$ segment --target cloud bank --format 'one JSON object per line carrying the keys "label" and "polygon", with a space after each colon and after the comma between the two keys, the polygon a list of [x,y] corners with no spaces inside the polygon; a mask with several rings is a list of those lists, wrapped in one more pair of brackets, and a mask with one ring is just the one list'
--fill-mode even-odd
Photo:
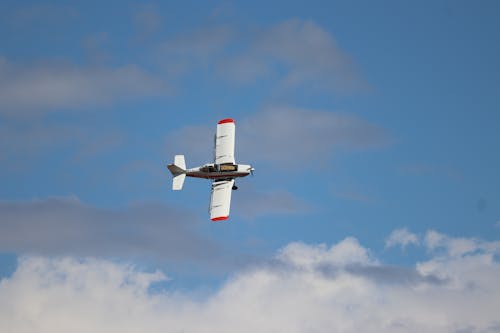
{"label": "cloud bank", "polygon": [[500,265],[494,258],[500,251],[499,242],[470,241],[477,246],[459,254],[449,250],[453,247],[454,238],[431,231],[426,237],[441,240],[428,247],[430,258],[409,268],[384,265],[354,238],[347,238],[333,246],[298,243],[290,243],[279,251],[269,262],[255,265],[237,273],[211,294],[205,296],[173,290],[157,290],[153,286],[167,277],[160,271],[144,272],[131,266],[98,259],[27,257],[21,259],[14,274],[0,282],[0,331],[21,333],[26,332],[185,332],[471,332],[500,332],[498,310],[500,303]]}
{"label": "cloud bank", "polygon": [[52,198],[27,202],[0,202],[0,252],[31,253],[51,255],[104,256],[147,256],[169,260],[208,261],[222,255],[220,246],[201,235],[198,227],[201,222],[190,213],[168,206],[153,204],[136,204],[120,210],[108,210],[89,206],[72,197],[68,198]]}

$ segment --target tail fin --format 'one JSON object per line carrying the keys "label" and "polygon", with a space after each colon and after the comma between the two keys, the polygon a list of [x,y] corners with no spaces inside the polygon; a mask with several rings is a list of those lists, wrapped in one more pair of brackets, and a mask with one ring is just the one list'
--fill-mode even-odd
{"label": "tail fin", "polygon": [[185,162],[184,155],[176,155],[174,159],[174,164],[170,164],[166,167],[170,170],[173,176],[172,190],[182,190],[183,185],[186,175],[186,167]]}

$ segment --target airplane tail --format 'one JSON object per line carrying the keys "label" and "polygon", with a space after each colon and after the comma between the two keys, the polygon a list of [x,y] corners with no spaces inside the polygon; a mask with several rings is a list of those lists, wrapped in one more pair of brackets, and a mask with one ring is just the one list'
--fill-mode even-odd
{"label": "airplane tail", "polygon": [[185,162],[184,155],[175,155],[174,162],[173,164],[170,164],[166,167],[169,169],[173,176],[172,189],[175,190],[182,190],[183,185],[186,175],[186,167]]}

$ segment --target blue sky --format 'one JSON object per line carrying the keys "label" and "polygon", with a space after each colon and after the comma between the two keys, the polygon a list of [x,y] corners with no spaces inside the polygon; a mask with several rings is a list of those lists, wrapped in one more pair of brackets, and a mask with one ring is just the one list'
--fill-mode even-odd
{"label": "blue sky", "polygon": [[[441,256],[432,251],[443,247],[454,261],[457,246],[465,253],[489,254],[497,271],[500,233],[500,83],[499,4],[494,1],[372,2],[366,1],[290,2],[170,2],[53,2],[3,1],[0,10],[0,277],[13,284],[32,264],[58,268],[81,264],[97,270],[107,266],[129,275],[160,270],[172,279],[160,284],[169,291],[224,293],[232,276],[247,278],[243,273],[264,267],[275,260],[298,266],[294,244],[305,244],[304,252],[338,266],[338,262],[324,253],[346,244],[357,249],[347,262],[363,266],[397,267],[425,280],[420,269]],[[255,175],[238,181],[239,190],[233,193],[231,220],[215,224],[208,219],[209,182],[188,178],[182,192],[171,192],[171,176],[164,166],[181,152],[190,168],[210,161],[216,121],[228,117],[236,119],[236,160],[256,167]],[[469,322],[454,327],[496,328],[500,324]],[[122,262],[139,267],[139,272],[123,271]],[[370,253],[359,261],[358,251]]]}

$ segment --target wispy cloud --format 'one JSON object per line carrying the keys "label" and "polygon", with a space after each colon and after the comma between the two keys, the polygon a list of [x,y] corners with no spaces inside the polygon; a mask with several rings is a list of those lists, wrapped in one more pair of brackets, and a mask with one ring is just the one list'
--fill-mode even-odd
{"label": "wispy cloud", "polygon": [[159,51],[160,62],[170,76],[176,76],[191,73],[192,71],[201,69],[206,70],[212,69],[213,65],[217,58],[225,49],[228,44],[232,39],[234,34],[234,29],[229,26],[212,26],[183,32],[165,41],[158,47]]}
{"label": "wispy cloud", "polygon": [[0,58],[0,114],[14,116],[40,115],[50,111],[59,110],[72,110],[87,106],[105,105],[144,96],[163,95],[169,92],[164,81],[157,78],[134,65],[129,65],[115,68],[97,67],[87,67],[49,63],[32,65],[22,65],[13,63],[4,58]]}
{"label": "wispy cloud", "polygon": [[57,5],[45,3],[33,3],[35,4],[22,5],[16,8],[11,11],[7,11],[8,16],[5,17],[6,21],[17,28],[23,28],[27,26],[48,25],[67,23],[79,18],[80,14],[78,10],[70,5]]}
{"label": "wispy cloud", "polygon": [[247,29],[231,25],[209,26],[176,36],[164,42],[161,51],[168,68],[184,68],[182,72],[202,68],[232,83],[253,83],[262,78],[273,80],[279,89],[293,89],[298,88],[315,91],[317,90],[343,92],[364,89],[368,86],[359,74],[350,56],[338,46],[332,34],[314,22],[296,19],[291,19],[266,27]]}
{"label": "wispy cloud", "polygon": [[443,176],[447,178],[455,181],[459,181],[463,179],[463,176],[461,172],[455,168],[441,165],[425,163],[414,163],[402,166],[400,169],[403,173],[410,175],[417,176]]}
{"label": "wispy cloud", "polygon": [[348,190],[344,191],[338,191],[334,192],[334,195],[339,198],[351,201],[353,201],[365,203],[372,201],[372,199],[370,196],[363,194],[363,193],[356,190]]}
{"label": "wispy cloud", "polygon": [[110,37],[109,33],[105,32],[98,32],[87,36],[82,40],[81,45],[85,53],[87,58],[91,63],[96,64],[103,64],[111,62],[113,60],[113,56],[111,54],[106,48],[112,39]]}
{"label": "wispy cloud", "polygon": [[328,331],[357,332],[496,332],[500,327],[498,318],[500,266],[492,255],[499,250],[498,244],[488,250],[480,246],[467,255],[433,257],[412,267],[387,266],[379,262],[355,238],[348,238],[332,246],[297,243],[291,243],[278,252],[268,264],[258,264],[237,273],[211,294],[203,296],[171,289],[151,291],[150,287],[168,278],[160,271],[144,272],[131,266],[98,259],[24,257],[11,277],[3,279],[0,284],[0,330],[20,332],[44,331],[109,332],[138,331],[159,332],[169,331],[206,332],[260,332],[283,331],[289,332]]}
{"label": "wispy cloud", "polygon": [[268,65],[270,69],[275,71],[279,68],[284,66],[287,70],[286,74],[281,77],[281,84],[287,87],[300,87],[306,85],[313,88],[337,91],[357,89],[361,88],[364,84],[363,80],[358,75],[350,57],[342,50],[338,46],[333,36],[327,31],[312,21],[307,21],[292,19],[283,22],[261,32],[257,37],[251,51],[261,57],[262,61],[267,58],[273,59]]}
{"label": "wispy cloud", "polygon": [[240,127],[241,145],[240,151],[252,159],[261,159],[278,164],[296,162],[299,155],[301,165],[309,165],[330,159],[336,149],[363,149],[383,146],[387,141],[387,134],[384,129],[365,120],[352,115],[316,110],[285,107],[272,107],[259,112],[251,117],[244,119]]}
{"label": "wispy cloud", "polygon": [[[261,78],[271,79],[272,85],[278,89],[288,89],[323,90],[336,92],[356,89],[364,85],[349,56],[338,47],[333,36],[314,22],[295,19],[253,30],[246,30],[233,25],[215,25],[182,32],[167,39],[155,48],[161,61],[155,69],[157,73],[167,73],[167,75],[152,73],[134,64],[114,66],[83,66],[57,60],[32,63],[16,63],[0,57],[0,115],[41,114],[49,111],[75,109],[85,106],[99,106],[140,97],[168,94],[172,90],[166,83],[166,77],[173,80],[177,75],[194,73],[198,70],[210,71],[210,78],[218,77],[230,82],[254,83]],[[98,46],[107,37],[106,31],[87,37],[83,46],[93,61],[100,65],[111,57]],[[135,14],[135,21],[145,34],[155,31],[162,22],[152,6],[145,6]]]}
{"label": "wispy cloud", "polygon": [[133,21],[137,27],[139,31],[140,37],[145,37],[157,31],[161,27],[163,23],[163,19],[157,6],[157,5],[150,3],[147,4],[139,5],[138,8],[134,8]]}

